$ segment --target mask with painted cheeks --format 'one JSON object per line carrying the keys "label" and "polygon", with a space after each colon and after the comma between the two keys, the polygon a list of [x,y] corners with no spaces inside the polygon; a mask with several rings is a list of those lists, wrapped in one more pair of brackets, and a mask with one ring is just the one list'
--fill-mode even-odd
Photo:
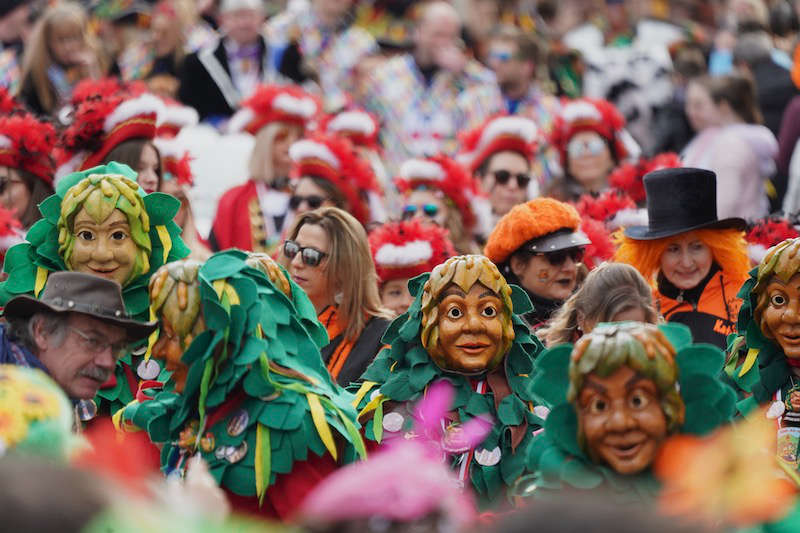
{"label": "mask with painted cheeks", "polygon": [[757,282],[752,291],[756,298],[756,303],[753,315],[764,336],[778,344],[787,358],[800,360],[800,239],[792,239],[783,242],[770,249],[767,255],[758,267]]}
{"label": "mask with painted cheeks", "polygon": [[109,175],[93,174],[82,180],[68,190],[61,204],[61,213],[57,226],[59,234],[59,253],[70,270],[89,273],[117,281],[123,287],[150,269],[149,259],[152,247],[149,235],[150,223],[138,185],[132,180],[121,175]]}
{"label": "mask with painted cheeks", "polygon": [[515,337],[511,320],[513,309],[511,298],[511,289],[493,263],[483,256],[472,255],[452,257],[433,270],[423,289],[422,302],[422,344],[436,364],[444,370],[466,374],[478,374],[495,369],[507,354]]}
{"label": "mask with painted cheeks", "polygon": [[655,325],[636,323],[602,324],[577,342],[571,356],[569,370],[570,384],[567,398],[575,407],[578,424],[578,442],[593,462],[606,464],[619,474],[634,475],[650,467],[666,437],[682,425],[685,417],[685,407],[677,387],[678,371],[674,361],[675,349]]}

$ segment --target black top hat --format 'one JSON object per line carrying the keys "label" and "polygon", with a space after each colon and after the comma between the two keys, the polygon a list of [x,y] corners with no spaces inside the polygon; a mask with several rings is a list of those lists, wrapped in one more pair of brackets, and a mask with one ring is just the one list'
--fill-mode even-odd
{"label": "black top hat", "polygon": [[141,322],[131,319],[126,313],[120,285],[115,281],[84,273],[69,271],[53,272],[49,277],[45,288],[39,299],[26,295],[20,295],[8,301],[4,309],[4,315],[11,318],[27,318],[38,312],[62,313],[71,312],[86,314],[109,324],[123,328],[126,332],[128,340],[132,342],[146,338],[157,328],[157,322]]}
{"label": "black top hat", "polygon": [[718,220],[717,215],[716,176],[714,172],[693,168],[669,168],[648,173],[644,178],[648,216],[648,226],[635,226],[625,229],[625,236],[637,240],[652,240],[671,236],[699,229],[734,229],[743,230],[747,227],[745,220],[740,218],[729,218]]}

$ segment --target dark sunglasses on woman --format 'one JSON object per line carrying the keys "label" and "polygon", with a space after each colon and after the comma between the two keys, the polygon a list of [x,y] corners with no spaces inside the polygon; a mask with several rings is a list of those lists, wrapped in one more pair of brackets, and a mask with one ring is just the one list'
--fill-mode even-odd
{"label": "dark sunglasses on woman", "polygon": [[315,267],[319,265],[320,263],[328,254],[312,247],[303,247],[291,240],[285,240],[283,247],[283,253],[288,259],[293,260],[298,253],[301,253],[301,259],[306,266]]}
{"label": "dark sunglasses on woman", "polygon": [[585,249],[578,247],[565,249],[552,252],[537,252],[533,255],[542,256],[553,266],[559,266],[563,265],[567,258],[570,257],[574,263],[579,263],[583,260],[585,253]]}
{"label": "dark sunglasses on woman", "polygon": [[413,205],[407,205],[403,208],[402,219],[407,220],[411,219],[415,217],[417,213],[417,211],[421,209],[425,216],[430,218],[434,218],[438,214],[439,210],[438,206],[434,204],[425,204],[421,206]]}
{"label": "dark sunglasses on woman", "polygon": [[497,170],[492,173],[497,184],[506,185],[512,177],[516,177],[517,184],[520,189],[526,189],[532,178],[527,174],[521,173],[514,175],[510,172],[506,170]]}
{"label": "dark sunglasses on woman", "polygon": [[312,210],[317,209],[323,204],[326,199],[324,197],[317,195],[302,196],[300,195],[292,195],[289,201],[289,206],[291,210],[296,210],[305,202]]}

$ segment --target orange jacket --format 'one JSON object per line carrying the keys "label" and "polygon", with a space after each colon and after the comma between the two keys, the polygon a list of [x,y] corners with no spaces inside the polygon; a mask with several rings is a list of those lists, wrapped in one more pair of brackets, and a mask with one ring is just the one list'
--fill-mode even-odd
{"label": "orange jacket", "polygon": [[710,276],[693,289],[681,291],[660,276],[658,287],[654,292],[654,297],[657,308],[667,321],[686,324],[691,330],[695,342],[711,343],[725,350],[727,335],[736,331],[736,320],[742,301],[736,296],[743,282],[732,280],[721,271],[712,269]]}

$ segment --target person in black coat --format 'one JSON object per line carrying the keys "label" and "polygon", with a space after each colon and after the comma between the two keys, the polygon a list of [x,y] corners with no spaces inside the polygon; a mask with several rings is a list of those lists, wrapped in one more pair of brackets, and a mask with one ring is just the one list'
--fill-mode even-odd
{"label": "person in black coat", "polygon": [[180,74],[179,100],[197,110],[202,120],[218,124],[226,120],[236,111],[241,101],[250,95],[257,85],[284,80],[301,82],[300,71],[294,63],[299,54],[293,54],[284,47],[280,48],[271,46],[260,32],[265,19],[261,0],[223,0],[220,6],[220,26],[223,37],[204,48],[187,56]]}

